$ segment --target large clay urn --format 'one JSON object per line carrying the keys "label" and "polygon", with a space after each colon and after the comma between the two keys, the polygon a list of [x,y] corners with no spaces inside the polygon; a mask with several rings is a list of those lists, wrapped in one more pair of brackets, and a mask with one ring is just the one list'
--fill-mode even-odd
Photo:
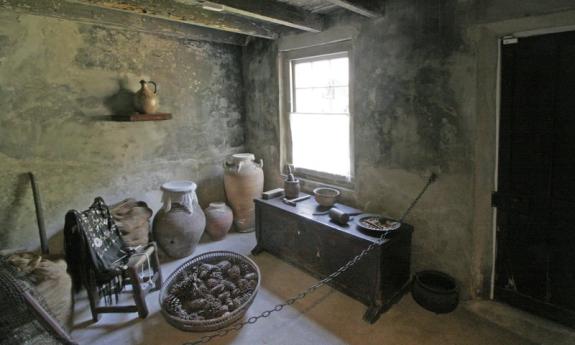
{"label": "large clay urn", "polygon": [[260,197],[263,191],[264,179],[263,168],[263,161],[255,162],[255,156],[250,153],[241,153],[230,156],[224,164],[224,185],[227,198],[232,208],[234,216],[234,224],[238,232],[249,232],[254,230],[255,222],[255,208],[253,198]]}
{"label": "large clay urn", "polygon": [[206,221],[206,231],[213,240],[220,240],[224,238],[227,234],[231,227],[233,222],[233,213],[231,209],[223,202],[211,202],[208,208],[205,209]]}
{"label": "large clay urn", "polygon": [[196,184],[191,181],[173,181],[163,184],[161,188],[163,192],[163,207],[159,210],[154,219],[153,226],[153,235],[155,240],[163,251],[169,256],[175,258],[181,258],[191,255],[194,251],[204,231],[206,223],[206,218],[197,200],[196,192]]}
{"label": "large clay urn", "polygon": [[[156,112],[158,105],[157,90],[157,86],[155,82],[151,81],[147,81],[141,80],[140,82],[141,86],[140,90],[135,93],[134,100],[134,106],[136,110],[140,113],[145,114],[152,114]],[[149,85],[150,83],[154,88],[153,92]]]}

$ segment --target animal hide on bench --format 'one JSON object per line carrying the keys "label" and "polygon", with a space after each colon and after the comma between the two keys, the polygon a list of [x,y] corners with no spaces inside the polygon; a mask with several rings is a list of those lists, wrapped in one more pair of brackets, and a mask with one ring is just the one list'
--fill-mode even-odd
{"label": "animal hide on bench", "polygon": [[70,330],[72,325],[73,310],[72,287],[72,281],[66,270],[67,266],[65,260],[61,259],[55,260],[48,260],[35,253],[26,252],[24,253],[18,253],[8,256],[7,261],[17,268],[18,271],[33,284],[38,293],[42,296],[51,312],[66,329]]}
{"label": "animal hide on bench", "polygon": [[119,203],[109,206],[110,212],[125,244],[130,247],[148,244],[149,240],[150,226],[149,220],[153,213],[153,212],[144,201],[137,201],[131,198],[129,198],[119,202]]}

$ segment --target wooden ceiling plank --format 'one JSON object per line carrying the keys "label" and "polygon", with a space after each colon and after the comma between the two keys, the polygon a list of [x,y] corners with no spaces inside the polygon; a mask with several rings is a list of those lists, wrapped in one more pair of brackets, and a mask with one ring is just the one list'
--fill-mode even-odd
{"label": "wooden ceiling plank", "polygon": [[131,30],[149,34],[153,34],[178,38],[227,44],[242,46],[246,44],[246,36],[182,23],[159,18],[149,18],[126,12],[107,9],[65,0],[40,1],[36,0],[2,0],[0,4],[0,9],[7,9],[19,14],[25,14],[45,16],[74,21],[89,24],[104,25],[114,28]]}
{"label": "wooden ceiling plank", "polygon": [[[280,2],[274,2],[267,0],[208,0],[197,0],[198,3],[206,7],[210,7],[223,12],[242,16],[271,23],[290,27],[309,32],[322,32],[324,24],[323,16],[309,12],[295,6]],[[189,2],[189,0],[175,0],[182,2],[184,1]]]}
{"label": "wooden ceiling plank", "polygon": [[329,2],[340,7],[344,8],[348,10],[370,18],[375,18],[383,16],[383,1],[369,0],[326,0]]}
{"label": "wooden ceiling plank", "polygon": [[223,31],[269,39],[276,39],[278,36],[273,27],[265,23],[260,23],[241,17],[219,12],[204,10],[200,4],[193,4],[193,1],[189,1],[189,4],[170,0],[74,0],[77,2],[114,10],[136,13],[145,16],[162,18],[165,19]]}

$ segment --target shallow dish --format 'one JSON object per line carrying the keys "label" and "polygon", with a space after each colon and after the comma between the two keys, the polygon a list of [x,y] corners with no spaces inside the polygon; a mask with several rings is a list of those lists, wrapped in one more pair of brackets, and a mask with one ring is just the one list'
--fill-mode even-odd
{"label": "shallow dish", "polygon": [[368,231],[381,233],[382,232],[387,232],[396,230],[401,227],[401,223],[391,219],[383,218],[383,222],[381,216],[372,214],[368,214],[370,215],[365,215],[360,218],[357,222],[358,226],[363,229]]}

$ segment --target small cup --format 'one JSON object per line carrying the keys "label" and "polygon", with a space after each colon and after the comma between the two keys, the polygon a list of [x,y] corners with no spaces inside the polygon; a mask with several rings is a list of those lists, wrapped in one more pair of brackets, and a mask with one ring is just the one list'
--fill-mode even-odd
{"label": "small cup", "polygon": [[294,199],[298,197],[299,197],[300,189],[300,184],[299,179],[294,180],[296,181],[284,181],[284,189],[285,197],[288,199]]}

